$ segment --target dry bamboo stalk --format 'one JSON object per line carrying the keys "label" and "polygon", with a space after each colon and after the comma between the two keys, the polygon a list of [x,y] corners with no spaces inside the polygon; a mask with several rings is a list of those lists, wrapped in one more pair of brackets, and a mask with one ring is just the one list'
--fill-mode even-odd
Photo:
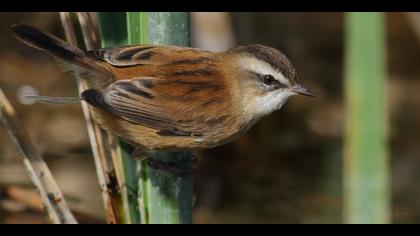
{"label": "dry bamboo stalk", "polygon": [[89,13],[85,12],[78,12],[76,13],[80,23],[84,41],[87,50],[91,50],[96,48],[99,46],[98,41],[98,31],[95,27],[89,15]]}
{"label": "dry bamboo stalk", "polygon": [[[119,201],[115,196],[115,189],[110,188],[115,187],[111,175],[115,172],[107,159],[104,141],[106,140],[105,134],[103,133],[98,125],[92,118],[87,104],[82,101],[82,107],[85,118],[95,164],[99,183],[105,208],[107,221],[109,223],[118,223],[118,209],[117,205]],[[78,17],[81,27],[87,49],[92,49],[98,44],[97,35],[90,20],[88,13],[78,13]],[[66,12],[60,12],[60,18],[64,28],[67,41],[73,45],[77,45],[77,42],[72,21],[71,23],[70,13]],[[87,89],[87,84],[84,80],[77,79],[79,92],[81,92]],[[79,78],[79,77],[76,72],[76,77]]]}
{"label": "dry bamboo stalk", "polygon": [[[96,25],[94,20],[96,15],[90,14],[86,12],[78,12],[76,13],[80,23],[84,41],[86,46],[86,50],[91,50],[96,49],[100,47],[99,34],[99,29],[97,23]],[[118,138],[112,134],[107,131],[103,131],[106,133],[102,138],[108,142],[109,153],[108,154],[110,157],[107,158],[107,164],[112,165],[118,184],[118,188],[122,193],[121,189],[124,188],[125,183],[124,183],[121,171],[120,162],[121,156],[118,154],[121,153],[120,147],[118,144]]]}
{"label": "dry bamboo stalk", "polygon": [[53,223],[72,224],[76,224],[77,222],[67,205],[62,193],[54,179],[48,167],[42,158],[42,157],[34,145],[30,140],[26,132],[17,120],[15,111],[0,88],[0,116],[9,134],[18,148],[23,157],[24,165],[28,172],[32,181],[38,189],[41,198],[50,218]]}

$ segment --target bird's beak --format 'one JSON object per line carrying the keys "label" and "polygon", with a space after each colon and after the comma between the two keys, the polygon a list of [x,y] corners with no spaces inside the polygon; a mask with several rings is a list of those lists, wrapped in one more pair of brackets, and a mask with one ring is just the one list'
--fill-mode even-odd
{"label": "bird's beak", "polygon": [[301,84],[297,84],[292,86],[292,91],[298,94],[307,95],[305,96],[314,97],[317,95],[314,92],[308,89],[302,85]]}

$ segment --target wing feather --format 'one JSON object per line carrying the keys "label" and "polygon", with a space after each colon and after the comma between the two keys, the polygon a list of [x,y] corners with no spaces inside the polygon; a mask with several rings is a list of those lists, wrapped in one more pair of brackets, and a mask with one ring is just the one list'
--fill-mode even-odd
{"label": "wing feather", "polygon": [[191,115],[181,111],[186,111],[188,107],[169,107],[173,102],[169,101],[169,97],[157,93],[150,88],[144,86],[155,80],[160,80],[155,78],[137,78],[130,80],[119,80],[110,85],[103,94],[103,99],[104,103],[111,108],[110,111],[131,122],[149,127],[157,130],[157,133],[161,135],[188,136],[201,136],[206,132],[209,127],[205,125],[203,117],[192,118]]}
{"label": "wing feather", "polygon": [[97,49],[99,50],[88,51],[88,55],[96,59],[104,61],[114,66],[121,67],[140,65],[163,65],[185,63],[200,63],[204,60],[212,60],[213,53],[205,50],[184,47],[168,46],[136,45],[138,46],[125,46]]}

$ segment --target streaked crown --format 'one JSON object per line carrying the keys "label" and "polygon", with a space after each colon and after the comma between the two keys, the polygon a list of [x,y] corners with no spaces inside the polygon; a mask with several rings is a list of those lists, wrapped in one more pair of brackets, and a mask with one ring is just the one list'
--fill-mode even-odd
{"label": "streaked crown", "polygon": [[269,64],[272,68],[282,73],[286,79],[290,80],[290,84],[298,83],[298,79],[297,74],[294,68],[288,58],[280,51],[274,48],[266,46],[259,44],[251,44],[253,45],[239,46],[234,48],[229,51],[240,53],[245,53],[250,55]]}

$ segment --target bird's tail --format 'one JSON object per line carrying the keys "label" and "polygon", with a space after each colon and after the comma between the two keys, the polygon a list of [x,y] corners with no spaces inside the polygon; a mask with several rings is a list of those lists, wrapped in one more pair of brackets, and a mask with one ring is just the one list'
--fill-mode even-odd
{"label": "bird's tail", "polygon": [[29,95],[22,95],[22,98],[31,100],[35,102],[50,104],[68,104],[80,102],[82,99],[83,98],[73,97],[53,97],[47,96]]}
{"label": "bird's tail", "polygon": [[16,38],[28,45],[37,49],[42,50],[48,53],[56,58],[60,59],[65,62],[76,65],[88,70],[108,75],[109,71],[103,66],[94,59],[87,55],[84,51],[49,33],[43,30],[31,25],[27,24],[17,24],[11,26],[10,29],[14,34]]}

